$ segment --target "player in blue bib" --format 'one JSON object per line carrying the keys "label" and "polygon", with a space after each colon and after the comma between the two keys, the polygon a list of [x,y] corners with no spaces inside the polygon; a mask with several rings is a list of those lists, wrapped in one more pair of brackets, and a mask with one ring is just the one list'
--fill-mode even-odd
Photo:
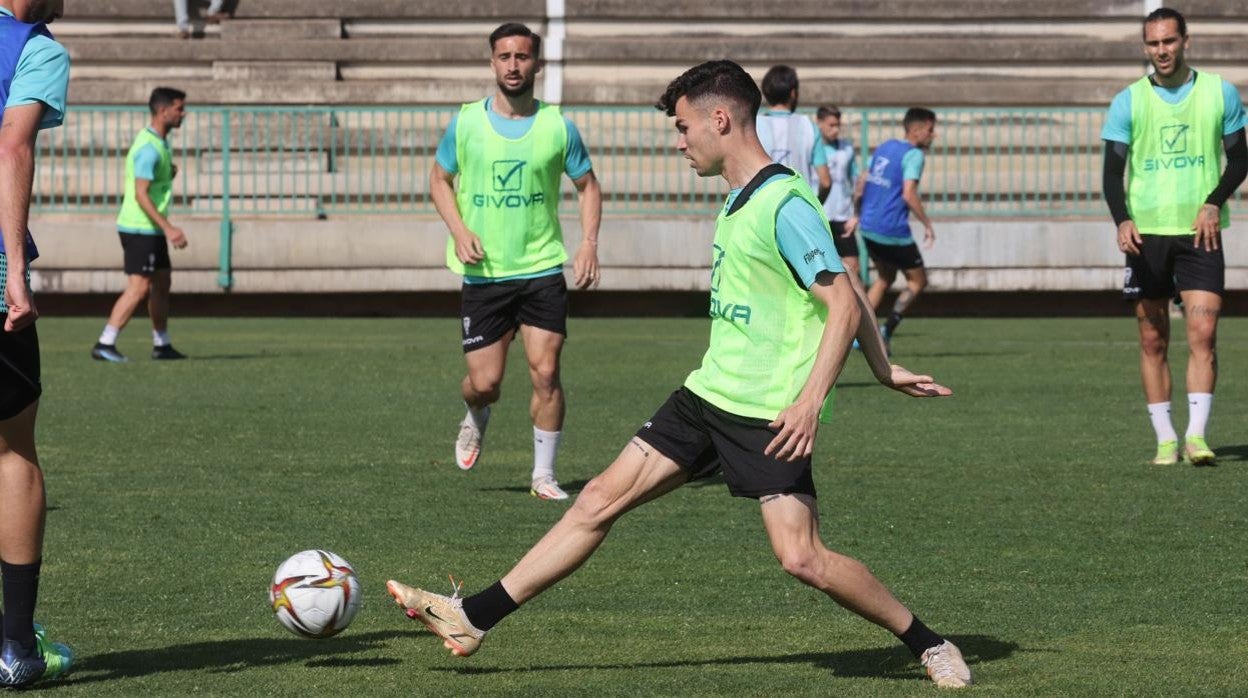
{"label": "player in blue bib", "polygon": [[54,39],[45,25],[62,15],[62,0],[0,0],[0,102],[3,106],[0,128],[0,199],[8,203],[0,212],[0,284],[4,289],[0,312],[0,575],[3,581],[3,641],[0,645],[0,688],[18,688],[62,675],[72,666],[73,654],[65,645],[50,642],[34,622],[46,515],[44,480],[36,452],[35,429],[39,398],[42,394],[40,355],[36,324],[38,314],[29,285],[29,264],[37,255],[28,220],[38,131],[59,126],[64,118],[69,75],[69,53]]}
{"label": "player in blue bib", "polygon": [[877,312],[885,294],[901,269],[907,285],[900,293],[884,326],[884,338],[889,343],[904,314],[928,285],[922,255],[911,234],[909,218],[912,213],[924,225],[924,247],[930,249],[936,239],[932,224],[925,211],[919,192],[919,185],[924,165],[924,154],[935,138],[936,114],[926,108],[910,108],[903,119],[904,137],[887,141],[875,149],[864,173],[858,231],[864,238],[869,255],[877,269],[877,277],[868,290],[868,298]]}

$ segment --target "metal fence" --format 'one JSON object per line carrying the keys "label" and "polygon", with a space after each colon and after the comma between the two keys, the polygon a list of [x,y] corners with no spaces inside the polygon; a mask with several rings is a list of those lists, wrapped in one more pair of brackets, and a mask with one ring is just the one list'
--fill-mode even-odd
{"label": "metal fence", "polygon": [[[281,215],[433,214],[427,183],[437,144],[455,111],[455,107],[229,107],[191,109],[181,129],[170,137],[179,171],[173,205],[175,213],[220,217],[226,225],[231,217]],[[1102,109],[942,109],[922,184],[928,213],[940,217],[1042,217],[1106,215],[1100,196]],[[569,107],[564,110],[583,133],[603,188],[606,215],[660,215],[703,214],[719,209],[725,192],[720,178],[698,178],[675,150],[675,132],[667,116],[649,107]],[[110,213],[118,208],[123,190],[124,156],[134,136],[149,121],[145,108],[79,107],[72,109],[65,126],[40,135],[34,207],[38,211]],[[900,109],[873,109],[846,113],[843,133],[855,140],[864,156],[870,147],[901,134]],[[570,213],[576,210],[574,190],[565,180],[564,207]]]}

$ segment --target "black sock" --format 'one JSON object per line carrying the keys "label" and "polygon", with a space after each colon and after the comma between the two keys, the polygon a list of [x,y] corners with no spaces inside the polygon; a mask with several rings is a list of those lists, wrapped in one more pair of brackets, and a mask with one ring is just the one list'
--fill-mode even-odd
{"label": "black sock", "polygon": [[889,316],[885,324],[885,337],[891,337],[895,330],[904,317],[899,313],[894,311]]}
{"label": "black sock", "polygon": [[3,590],[3,631],[5,640],[17,642],[23,649],[31,649],[35,644],[33,618],[37,597],[41,561],[29,564],[19,565],[11,564],[0,560],[0,574]]}
{"label": "black sock", "polygon": [[909,648],[916,658],[920,658],[924,652],[945,642],[944,638],[923,624],[918,617],[914,616],[910,627],[897,637]]}
{"label": "black sock", "polygon": [[485,590],[481,592],[463,599],[463,610],[469,621],[479,630],[488,631],[505,617],[519,608],[517,604],[503,587],[500,580]]}

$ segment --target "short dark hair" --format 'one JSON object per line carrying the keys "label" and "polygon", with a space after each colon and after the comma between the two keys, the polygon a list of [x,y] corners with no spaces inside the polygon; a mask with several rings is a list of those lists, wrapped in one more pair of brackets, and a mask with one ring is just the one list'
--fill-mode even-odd
{"label": "short dark hair", "polygon": [[1180,36],[1187,37],[1187,28],[1184,16],[1178,11],[1168,7],[1159,7],[1147,15],[1143,22],[1142,29],[1142,34],[1146,29],[1147,25],[1153,22],[1157,22],[1167,20],[1175,20]]}
{"label": "short dark hair", "polygon": [[779,104],[788,102],[793,91],[798,88],[799,84],[796,70],[786,65],[775,65],[768,70],[762,81],[762,93],[769,104]]}
{"label": "short dark hair", "polygon": [[533,55],[537,59],[541,54],[541,46],[542,40],[540,35],[532,31],[525,25],[521,23],[509,22],[501,25],[494,30],[489,37],[489,44],[492,53],[497,42],[504,38],[517,36],[530,38],[531,42]]}
{"label": "short dark hair", "polygon": [[924,123],[935,123],[937,120],[936,114],[930,109],[919,107],[912,107],[907,110],[903,119],[903,127],[908,131],[913,124]]}
{"label": "short dark hair", "polygon": [[161,109],[170,105],[177,101],[185,101],[186,97],[186,93],[178,89],[166,87],[157,87],[152,92],[149,99],[149,110],[154,115]]}
{"label": "short dark hair", "polygon": [[830,105],[820,105],[816,112],[816,119],[821,120],[832,117],[841,118],[842,113],[838,106]]}
{"label": "short dark hair", "polygon": [[682,96],[693,102],[706,97],[718,97],[734,102],[744,110],[740,115],[752,124],[761,104],[761,94],[752,77],[738,64],[729,60],[717,60],[703,63],[688,70],[670,83],[655,106],[669,116],[674,116],[677,102]]}

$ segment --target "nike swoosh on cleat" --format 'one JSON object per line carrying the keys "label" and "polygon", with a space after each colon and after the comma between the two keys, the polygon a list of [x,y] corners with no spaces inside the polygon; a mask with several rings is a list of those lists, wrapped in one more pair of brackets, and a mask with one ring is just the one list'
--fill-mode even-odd
{"label": "nike swoosh on cleat", "polygon": [[448,621],[442,618],[435,613],[432,606],[427,605],[424,610],[424,614],[433,619],[438,621],[442,623],[447,623]]}

